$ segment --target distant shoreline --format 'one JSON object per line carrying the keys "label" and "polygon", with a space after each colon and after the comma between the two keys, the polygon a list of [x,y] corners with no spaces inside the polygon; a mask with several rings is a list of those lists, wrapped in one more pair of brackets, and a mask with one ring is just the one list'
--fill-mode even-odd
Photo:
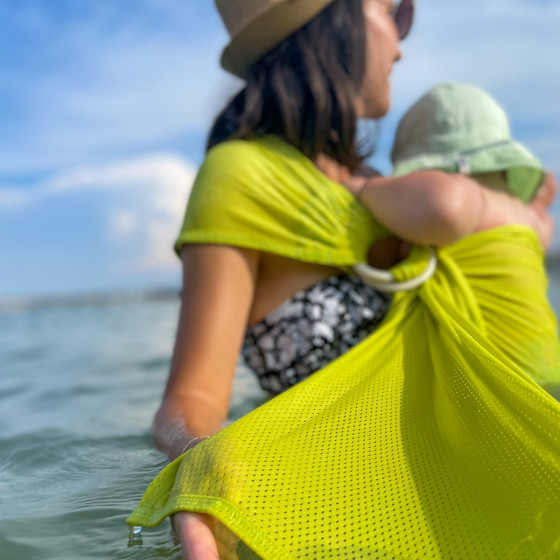
{"label": "distant shoreline", "polygon": [[180,300],[181,287],[164,287],[145,289],[82,293],[63,295],[44,295],[40,296],[0,298],[0,313],[34,310],[64,307],[70,308],[92,306],[135,303],[146,301],[169,300]]}
{"label": "distant shoreline", "polygon": [[[170,300],[180,300],[181,286],[167,286],[152,288],[97,292],[79,293],[64,295],[48,295],[0,298],[0,313],[63,307],[73,308],[78,307],[135,303],[145,301]],[[546,266],[548,273],[556,278],[560,278],[560,253],[546,256]]]}

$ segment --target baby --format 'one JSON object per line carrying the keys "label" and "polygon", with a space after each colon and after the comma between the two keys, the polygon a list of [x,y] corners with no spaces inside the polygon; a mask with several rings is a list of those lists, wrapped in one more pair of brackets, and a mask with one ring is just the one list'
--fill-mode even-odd
{"label": "baby", "polygon": [[542,163],[523,146],[512,139],[506,113],[487,93],[471,85],[452,83],[443,83],[434,87],[412,106],[402,119],[398,127],[391,157],[394,165],[394,175],[399,176],[423,169],[436,169],[453,173],[462,173],[472,175],[479,182],[491,188],[507,191],[525,202],[532,200],[543,179]]}
{"label": "baby", "polygon": [[[445,83],[434,87],[410,108],[399,124],[391,156],[396,177],[428,169],[468,175],[484,188],[478,191],[502,191],[518,198],[520,212],[525,212],[528,206],[536,208],[535,221],[531,225],[538,233],[541,246],[546,249],[552,236],[552,222],[545,210],[556,193],[556,182],[552,175],[544,173],[541,163],[523,146],[512,139],[506,113],[487,93],[471,85]],[[493,226],[518,223],[528,225],[525,218],[518,221],[514,215],[504,220],[502,216],[485,218],[466,235],[479,231],[488,247],[489,258],[475,268],[474,276],[468,277],[474,290],[478,290],[480,310],[487,325],[487,336],[511,359],[540,384],[556,396],[560,382],[560,354],[555,319],[546,296],[547,281],[542,256],[535,240],[535,250],[531,252],[529,269],[519,259],[530,231],[510,227],[497,236],[489,233]],[[397,263],[408,253],[408,244],[397,237],[390,237],[372,246],[369,261],[376,268],[387,268]],[[362,184],[357,183],[359,199],[379,218],[382,214],[367,193],[380,179],[362,180]],[[446,251],[453,254],[454,243],[461,240],[458,236]],[[521,274],[525,276],[525,288],[516,279]],[[406,205],[406,192],[400,194]],[[541,324],[535,324],[539,317],[544,318]]]}
{"label": "baby", "polygon": [[[468,175],[482,186],[514,195],[525,204],[532,201],[543,210],[551,203],[556,193],[556,182],[552,174],[545,174],[541,163],[527,148],[512,139],[507,114],[486,92],[474,86],[455,83],[443,83],[434,87],[412,106],[399,123],[391,156],[394,166],[393,177],[398,177],[422,170],[429,169]],[[372,247],[369,257],[370,264],[379,268],[389,268],[406,255],[408,244],[395,237],[389,237]],[[545,248],[550,244],[552,233],[552,223],[546,212],[540,212],[534,222]],[[359,197],[368,208],[368,188],[374,188],[375,182],[366,181],[362,178],[356,178],[351,181],[344,181]],[[374,214],[379,213],[379,205],[377,200],[376,208],[370,208]],[[382,221],[382,214],[376,217]]]}

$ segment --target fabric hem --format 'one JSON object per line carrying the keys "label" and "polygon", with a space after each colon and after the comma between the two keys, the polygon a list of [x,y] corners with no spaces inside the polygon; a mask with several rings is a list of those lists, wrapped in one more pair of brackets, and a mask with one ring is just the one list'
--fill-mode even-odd
{"label": "fabric hem", "polygon": [[221,522],[238,537],[258,555],[269,560],[295,560],[295,557],[287,552],[267,536],[229,502],[221,498],[204,496],[178,496],[168,501],[164,508],[156,510],[150,508],[138,507],[127,520],[128,525],[138,525],[151,527],[158,525],[167,517],[180,511],[210,514]]}
{"label": "fabric hem", "polygon": [[281,243],[268,243],[261,240],[250,237],[242,236],[236,236],[229,233],[218,233],[198,232],[190,230],[187,234],[179,236],[174,246],[175,253],[180,257],[180,252],[183,247],[188,244],[215,244],[239,247],[263,251],[298,260],[319,264],[349,268],[355,264],[365,261],[365,255],[362,260],[356,255],[342,254],[344,255],[337,254],[337,249],[333,248],[332,252],[319,251],[304,247],[298,248],[294,251],[286,250],[285,245]]}

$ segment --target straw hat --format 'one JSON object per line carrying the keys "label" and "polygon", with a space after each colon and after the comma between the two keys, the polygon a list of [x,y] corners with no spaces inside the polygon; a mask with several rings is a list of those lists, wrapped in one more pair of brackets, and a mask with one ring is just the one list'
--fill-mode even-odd
{"label": "straw hat", "polygon": [[283,40],[310,21],[323,9],[329,5],[335,0],[216,0],[217,8],[230,35],[231,40],[222,53],[221,64],[224,69],[233,74],[243,78],[250,66]]}
{"label": "straw hat", "polygon": [[434,87],[412,106],[402,119],[398,127],[391,157],[394,164],[393,174],[398,176],[424,169],[438,169],[443,171],[473,174],[500,171],[507,172],[508,190],[525,202],[532,199],[541,183],[543,175],[543,167],[539,160],[525,147],[512,139],[507,115],[494,99],[481,89],[470,85],[454,83],[443,83]]}

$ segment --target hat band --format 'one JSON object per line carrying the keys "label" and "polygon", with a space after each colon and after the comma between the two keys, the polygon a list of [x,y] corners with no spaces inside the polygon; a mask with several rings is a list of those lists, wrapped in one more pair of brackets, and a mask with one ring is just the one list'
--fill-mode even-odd
{"label": "hat band", "polygon": [[242,78],[246,77],[249,67],[290,35],[308,23],[335,0],[285,0],[274,5],[258,14],[235,32],[232,36],[230,42],[222,52],[221,63],[223,68],[229,72]]}
{"label": "hat band", "polygon": [[511,139],[507,139],[505,140],[499,141],[484,145],[484,146],[474,148],[469,150],[465,150],[461,151],[461,155],[469,155],[473,154],[489,149],[506,145],[511,143]]}
{"label": "hat band", "polygon": [[459,174],[469,175],[472,173],[472,169],[470,161],[467,156],[475,154],[485,150],[497,147],[503,146],[510,143],[510,140],[503,140],[487,144],[481,147],[474,148],[470,150],[461,151],[455,162],[457,166],[457,170]]}

